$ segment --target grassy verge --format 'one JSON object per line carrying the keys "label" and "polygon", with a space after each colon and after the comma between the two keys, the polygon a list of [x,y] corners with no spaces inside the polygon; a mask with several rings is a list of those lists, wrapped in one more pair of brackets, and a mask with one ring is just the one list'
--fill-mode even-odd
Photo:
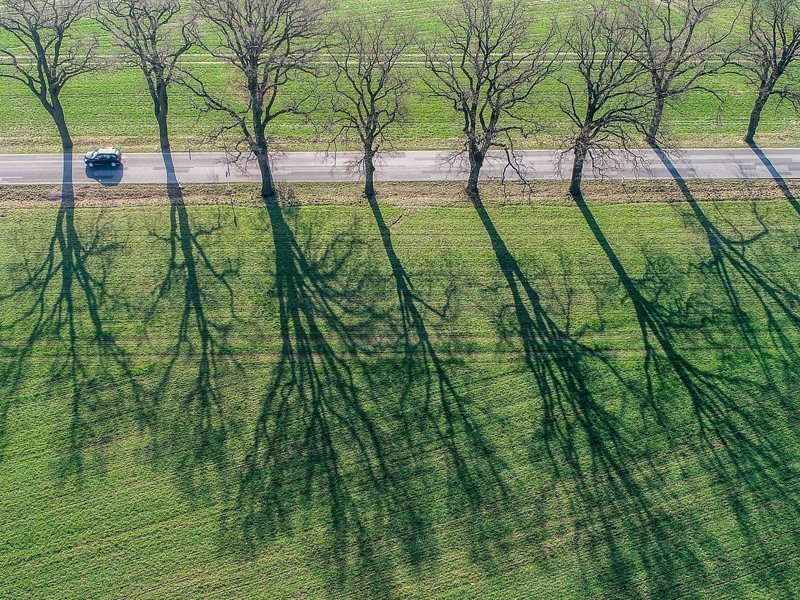
{"label": "grassy verge", "polygon": [[[674,180],[633,180],[622,181],[616,180],[586,180],[583,184],[587,196],[596,204],[683,203],[687,200],[681,188]],[[781,185],[771,179],[724,180],[697,180],[691,182],[692,197],[699,202],[757,202],[786,199],[786,194],[800,195],[800,180],[784,180]],[[401,208],[448,207],[471,207],[462,182],[427,181],[423,182],[380,182],[379,201],[383,204]],[[91,208],[163,205],[170,201],[161,184],[124,184],[115,186],[83,185],[74,185],[75,206]],[[492,205],[574,206],[565,182],[539,180],[529,187],[513,183],[485,182],[481,186],[484,203]],[[363,194],[363,184],[342,182],[306,182],[281,185],[283,205],[302,206],[331,205],[348,206],[367,206]],[[259,185],[249,183],[238,183],[223,187],[217,184],[186,184],[182,186],[181,199],[187,205],[221,205],[249,207],[260,207]],[[35,208],[60,202],[62,194],[60,186],[46,185],[0,186],[0,209]]]}
{"label": "grassy verge", "polygon": [[797,416],[800,328],[800,213],[768,183],[707,182],[690,186],[690,199],[664,181],[625,185],[593,183],[587,188],[590,216],[568,203],[559,188],[541,188],[535,198],[506,199],[497,189],[488,189],[485,208],[467,205],[450,185],[383,186],[378,207],[361,201],[354,186],[293,186],[294,201],[278,209],[254,202],[252,186],[235,186],[233,198],[214,196],[222,189],[196,185],[170,197],[156,187],[77,188],[77,209],[48,188],[0,188],[0,580],[11,597],[182,596],[290,597],[327,595],[432,597],[790,596],[800,583],[797,476],[800,463]]}
{"label": "grassy verge", "polygon": [[[78,149],[113,143],[127,151],[158,151],[158,133],[144,79],[135,68],[120,68],[119,48],[91,20],[78,24],[83,33],[99,36],[101,58],[109,64],[99,72],[70,82],[62,94],[68,121]],[[664,124],[676,145],[686,147],[714,147],[741,146],[756,91],[739,76],[723,74],[704,83],[717,94],[697,93],[668,108]],[[426,96],[419,49],[413,49],[401,64],[417,84],[410,102],[408,121],[394,136],[397,149],[450,149],[459,146],[460,121],[447,104]],[[50,152],[59,150],[59,140],[54,125],[33,95],[23,85],[4,79],[0,83],[0,152]],[[275,143],[287,151],[325,148],[329,136],[320,130],[328,115],[326,97],[331,92],[328,76],[311,81],[299,82],[282,90],[288,96],[312,86],[321,108],[313,116],[314,127],[300,119],[287,118],[276,121],[270,131]],[[450,0],[413,0],[400,6],[389,0],[376,0],[365,3],[343,0],[334,6],[337,17],[355,19],[388,10],[399,24],[410,28],[424,40],[440,28],[435,12],[453,4]],[[543,83],[525,115],[546,126],[539,137],[520,143],[520,147],[557,147],[563,141],[569,124],[559,107],[565,97],[563,87],[554,78]],[[187,91],[175,87],[171,93],[170,122],[174,150],[197,149],[218,122],[213,118],[200,118],[195,101]],[[800,133],[797,116],[788,103],[770,102],[762,117],[758,141],[763,147],[800,145]],[[578,0],[551,0],[535,3],[533,35],[541,37],[554,19],[566,27],[571,13],[581,8]],[[209,88],[230,88],[231,71],[198,51],[187,56],[187,67],[203,75]],[[724,31],[741,10],[741,2],[724,2],[710,26]],[[19,46],[11,37],[0,35],[0,46],[12,48]],[[746,19],[740,17],[736,32],[740,37],[745,35]],[[576,76],[567,60],[562,77]]]}
{"label": "grassy verge", "polygon": [[[107,69],[99,74],[70,82],[63,94],[63,102],[76,147],[85,148],[112,143],[129,151],[158,151],[158,134],[150,99],[142,76],[134,68]],[[668,109],[664,127],[674,145],[684,147],[714,147],[741,146],[755,92],[739,77],[727,75],[718,77],[706,84],[720,96],[698,93],[684,99]],[[32,94],[20,84],[4,81],[0,87],[0,152],[33,152],[58,151],[58,136],[50,118]],[[425,95],[425,88],[420,82],[410,102],[408,119],[392,138],[397,149],[448,149],[459,147],[459,117],[445,104]],[[568,134],[568,122],[559,107],[565,92],[560,84],[553,80],[544,83],[525,115],[544,127],[540,135],[520,142],[520,148],[557,148]],[[171,138],[175,150],[210,148],[203,141],[219,122],[216,116],[200,116],[196,102],[189,93],[176,87],[172,93],[170,105]],[[270,131],[276,145],[287,151],[325,148],[329,137],[324,130],[328,104],[323,101],[309,124],[298,118],[287,117],[273,122]],[[771,102],[765,110],[759,130],[759,142],[763,147],[800,145],[800,130],[797,118],[789,105]],[[220,65],[200,65],[194,69],[202,71],[209,87],[228,87],[230,72]],[[331,92],[325,78],[298,84],[285,90],[286,97],[313,85],[320,99]],[[411,71],[409,76],[421,81],[425,69],[417,65],[405,67]],[[570,77],[570,67],[567,63],[564,75]]]}

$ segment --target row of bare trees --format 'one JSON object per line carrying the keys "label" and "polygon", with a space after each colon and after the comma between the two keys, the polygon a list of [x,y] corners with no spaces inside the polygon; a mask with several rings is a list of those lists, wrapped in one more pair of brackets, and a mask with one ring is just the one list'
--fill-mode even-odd
{"label": "row of bare trees", "polygon": [[[543,35],[535,37],[535,7],[530,0],[458,0],[453,7],[437,12],[442,25],[424,41],[388,18],[330,21],[327,0],[196,0],[188,7],[175,0],[0,0],[0,28],[16,45],[0,48],[0,77],[16,79],[32,91],[55,121],[65,150],[73,146],[59,95],[70,80],[103,67],[98,40],[78,25],[91,16],[114,38],[127,62],[142,71],[151,97],[163,149],[169,149],[168,116],[170,86],[178,82],[198,97],[201,112],[217,114],[218,128],[210,134],[211,140],[233,139],[236,154],[254,158],[261,172],[265,199],[275,195],[270,163],[270,125],[287,114],[310,118],[324,102],[329,104],[331,140],[337,145],[361,146],[366,195],[374,194],[375,160],[407,116],[414,83],[402,62],[412,48],[421,48],[425,66],[424,92],[449,104],[463,126],[462,156],[469,162],[468,192],[475,197],[482,168],[490,153],[500,154],[509,170],[523,174],[515,143],[540,131],[546,125],[531,119],[531,105],[551,100],[541,84],[555,80],[563,90],[560,107],[572,126],[563,147],[573,153],[571,192],[578,193],[585,164],[601,165],[612,151],[627,150],[639,140],[662,146],[664,109],[677,98],[700,91],[717,95],[711,76],[743,73],[758,91],[745,139],[752,144],[763,108],[772,96],[795,103],[800,97],[791,68],[800,50],[800,0],[752,0],[745,39],[737,39],[735,25],[740,15],[725,15],[724,0],[597,0],[575,12],[564,29],[553,23]],[[183,58],[194,48],[230,67],[225,84]],[[313,81],[331,73],[334,93],[322,94]]]}

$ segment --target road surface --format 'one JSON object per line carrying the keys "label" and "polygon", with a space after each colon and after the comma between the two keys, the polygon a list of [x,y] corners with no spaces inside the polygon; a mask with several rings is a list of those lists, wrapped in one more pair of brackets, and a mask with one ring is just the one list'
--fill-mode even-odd
{"label": "road surface", "polygon": [[[671,159],[680,176],[686,179],[800,178],[800,149],[703,149],[677,150],[670,153]],[[376,178],[384,181],[439,181],[465,179],[464,164],[452,164],[447,153],[431,151],[394,152],[383,157]],[[124,169],[105,167],[86,168],[81,153],[74,153],[72,161],[72,178],[74,183],[99,183],[107,185],[122,183],[140,184],[165,182],[167,177],[163,156],[159,153],[133,153],[125,155]],[[341,153],[336,157],[310,152],[294,152],[276,156],[274,160],[274,176],[277,181],[298,182],[351,181],[359,178],[348,166],[354,155]],[[175,178],[182,183],[206,183],[258,181],[260,176],[254,163],[248,170],[226,163],[226,156],[220,153],[172,153]],[[0,184],[62,184],[63,157],[59,154],[0,155]],[[596,174],[589,164],[584,174],[586,178],[602,177],[633,179],[660,179],[673,177],[665,164],[652,150],[641,150],[637,161],[619,155],[617,163]],[[527,178],[548,180],[565,179],[571,165],[569,156],[565,157],[558,169],[559,152],[546,150],[522,152]],[[483,171],[484,178],[498,178],[502,173],[502,163],[499,159],[487,161]]]}

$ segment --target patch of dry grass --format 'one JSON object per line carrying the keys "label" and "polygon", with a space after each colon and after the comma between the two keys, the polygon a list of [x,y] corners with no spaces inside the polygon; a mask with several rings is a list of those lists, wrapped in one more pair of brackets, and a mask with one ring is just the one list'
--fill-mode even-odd
{"label": "patch of dry grass", "polygon": [[[623,181],[588,181],[584,183],[586,197],[596,204],[628,204],[648,202],[681,202],[685,199],[678,185],[673,180],[629,180]],[[381,204],[406,208],[453,206],[468,206],[462,182],[384,182],[378,186]],[[169,202],[163,185],[123,185],[108,187],[88,184],[75,186],[77,205],[87,207],[160,205]],[[774,180],[707,180],[688,182],[696,201],[748,201],[785,199],[785,193]],[[482,186],[484,203],[498,205],[567,205],[572,203],[564,182],[543,181],[534,183],[530,190],[518,185],[502,185],[496,182],[487,182]],[[286,202],[301,205],[359,205],[365,203],[359,183],[329,183],[295,183],[284,187]],[[223,187],[215,184],[195,184],[182,187],[185,204],[196,205],[230,204],[234,206],[260,206],[259,186],[250,182]],[[0,186],[0,209],[40,207],[60,200],[60,187],[51,185]],[[800,196],[800,180],[787,180],[789,190],[797,189]]]}

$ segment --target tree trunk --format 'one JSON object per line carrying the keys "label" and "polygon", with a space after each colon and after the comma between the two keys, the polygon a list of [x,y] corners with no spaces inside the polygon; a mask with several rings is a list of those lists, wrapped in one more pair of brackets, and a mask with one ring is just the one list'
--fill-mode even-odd
{"label": "tree trunk", "polygon": [[160,146],[162,150],[170,150],[170,145],[168,132],[167,117],[165,113],[157,113],[156,116],[157,121],[159,130]]}
{"label": "tree trunk", "polygon": [[478,184],[481,170],[486,156],[476,148],[469,148],[470,171],[466,191],[470,198],[474,200],[479,198],[479,189]]}
{"label": "tree trunk", "polygon": [[375,170],[374,161],[374,153],[371,144],[365,144],[364,149],[365,186],[364,191],[364,196],[368,198],[373,198],[375,195],[374,182],[374,174]]}
{"label": "tree trunk", "polygon": [[588,145],[584,140],[579,139],[574,148],[574,156],[569,193],[575,198],[582,197],[581,183],[586,157],[588,153]]}
{"label": "tree trunk", "polygon": [[264,146],[256,151],[256,157],[261,174],[262,183],[261,190],[261,195],[264,200],[274,200],[276,197],[276,192],[272,175],[271,168],[269,161],[268,149]]}
{"label": "tree trunk", "polygon": [[646,138],[649,145],[653,146],[657,145],[658,134],[662,123],[665,105],[665,99],[662,97],[658,97],[654,104],[654,109],[650,124],[647,133]]}
{"label": "tree trunk", "polygon": [[259,94],[259,86],[256,72],[249,72],[247,80],[247,86],[251,103],[252,129],[252,137],[247,139],[251,150],[255,156],[260,170],[262,183],[261,188],[261,197],[269,204],[274,204],[277,199],[269,159],[269,149],[265,129],[266,124],[263,117],[263,96]]}
{"label": "tree trunk", "polygon": [[70,135],[61,103],[57,96],[52,97],[52,109],[50,113],[57,127],[61,140],[63,150],[71,150],[73,146],[73,142]]}
{"label": "tree trunk", "polygon": [[758,96],[751,112],[747,131],[743,141],[750,145],[754,144],[754,139],[760,120],[762,112],[771,94],[771,89],[765,84],[763,84],[759,91]]}
{"label": "tree trunk", "polygon": [[160,146],[162,150],[169,150],[170,147],[167,118],[168,114],[168,99],[166,83],[162,82],[158,86],[157,96],[154,100],[154,110],[159,130]]}

